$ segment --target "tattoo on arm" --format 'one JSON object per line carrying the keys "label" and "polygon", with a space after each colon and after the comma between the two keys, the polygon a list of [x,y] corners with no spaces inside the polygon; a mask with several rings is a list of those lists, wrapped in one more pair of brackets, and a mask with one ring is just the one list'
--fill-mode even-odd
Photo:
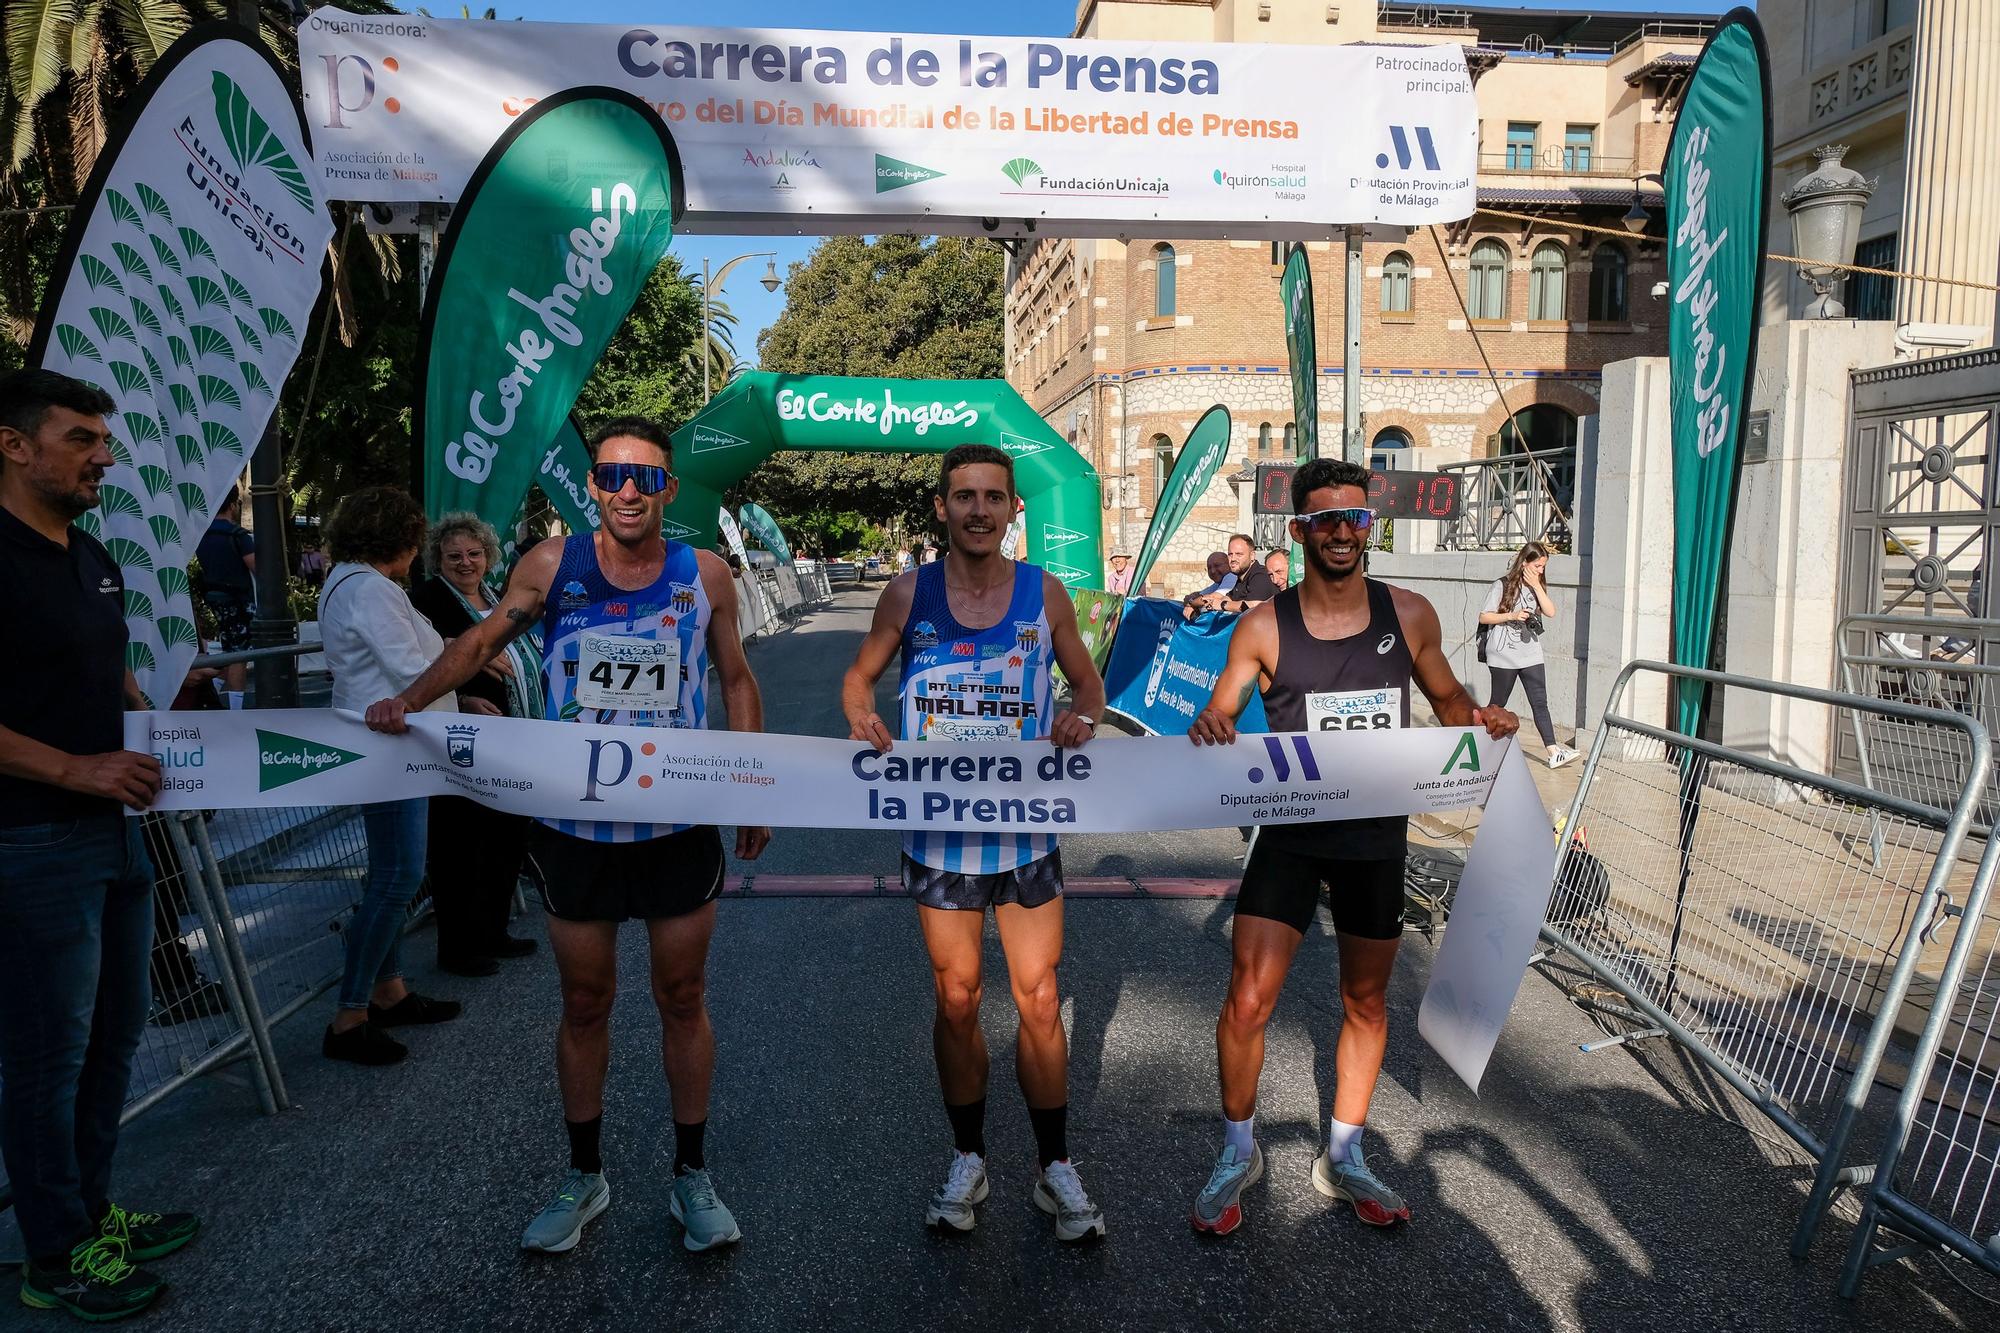
{"label": "tattoo on arm", "polygon": [[1252,680],[1245,683],[1240,690],[1236,705],[1239,713],[1248,705],[1255,692],[1256,682]]}

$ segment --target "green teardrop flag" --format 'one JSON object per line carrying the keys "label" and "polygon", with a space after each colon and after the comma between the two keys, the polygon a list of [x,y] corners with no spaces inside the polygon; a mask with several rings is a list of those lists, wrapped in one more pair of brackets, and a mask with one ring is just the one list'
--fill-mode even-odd
{"label": "green teardrop flag", "polygon": [[1143,588],[1154,563],[1206,490],[1227,454],[1232,430],[1227,408],[1218,404],[1207,410],[1197,421],[1177,455],[1140,548],[1130,585],[1135,591]]}

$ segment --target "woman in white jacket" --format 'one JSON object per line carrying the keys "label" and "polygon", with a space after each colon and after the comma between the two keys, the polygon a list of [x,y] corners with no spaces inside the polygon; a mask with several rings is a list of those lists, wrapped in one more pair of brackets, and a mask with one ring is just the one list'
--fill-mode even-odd
{"label": "woman in white jacket", "polygon": [[[399,694],[442,653],[443,641],[427,619],[416,611],[401,585],[425,535],[423,510],[405,491],[375,486],[347,496],[329,521],[325,537],[334,566],[321,589],[318,613],[325,655],[333,674],[333,707],[360,713],[374,700]],[[368,867],[363,897],[345,934],[345,959],[335,1016],[323,1039],[323,1055],[364,1065],[386,1065],[403,1059],[408,1049],[384,1030],[391,1027],[444,1022],[459,1016],[461,1005],[412,992],[402,979],[398,947],[410,904],[421,884],[426,860],[427,800],[418,798],[363,805]],[[456,697],[447,692],[426,711],[457,711]]]}

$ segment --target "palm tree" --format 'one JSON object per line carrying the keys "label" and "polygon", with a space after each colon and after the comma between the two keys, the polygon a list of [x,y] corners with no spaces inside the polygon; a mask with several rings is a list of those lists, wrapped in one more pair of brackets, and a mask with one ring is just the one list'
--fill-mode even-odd
{"label": "palm tree", "polygon": [[[737,319],[725,300],[719,296],[710,298],[708,339],[709,393],[713,392],[726,385],[746,368],[738,359],[734,343]],[[690,377],[697,380],[701,378],[702,342],[698,339],[684,355],[683,364]],[[699,300],[702,285],[698,275],[691,275],[690,280]]]}

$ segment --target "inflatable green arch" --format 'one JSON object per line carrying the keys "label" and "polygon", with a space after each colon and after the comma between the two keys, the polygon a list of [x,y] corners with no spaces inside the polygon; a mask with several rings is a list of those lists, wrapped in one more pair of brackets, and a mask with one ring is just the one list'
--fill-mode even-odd
{"label": "inflatable green arch", "polygon": [[1025,504],[1028,558],[1074,588],[1102,586],[1100,486],[1095,470],[1003,380],[923,380],[806,376],[749,371],[733,381],[698,414],[673,434],[674,468],[681,487],[665,515],[666,535],[701,547],[718,541],[718,513],[724,492],[779,450],[941,454],[960,443],[987,443],[1001,448],[1015,459],[1016,488]]}

